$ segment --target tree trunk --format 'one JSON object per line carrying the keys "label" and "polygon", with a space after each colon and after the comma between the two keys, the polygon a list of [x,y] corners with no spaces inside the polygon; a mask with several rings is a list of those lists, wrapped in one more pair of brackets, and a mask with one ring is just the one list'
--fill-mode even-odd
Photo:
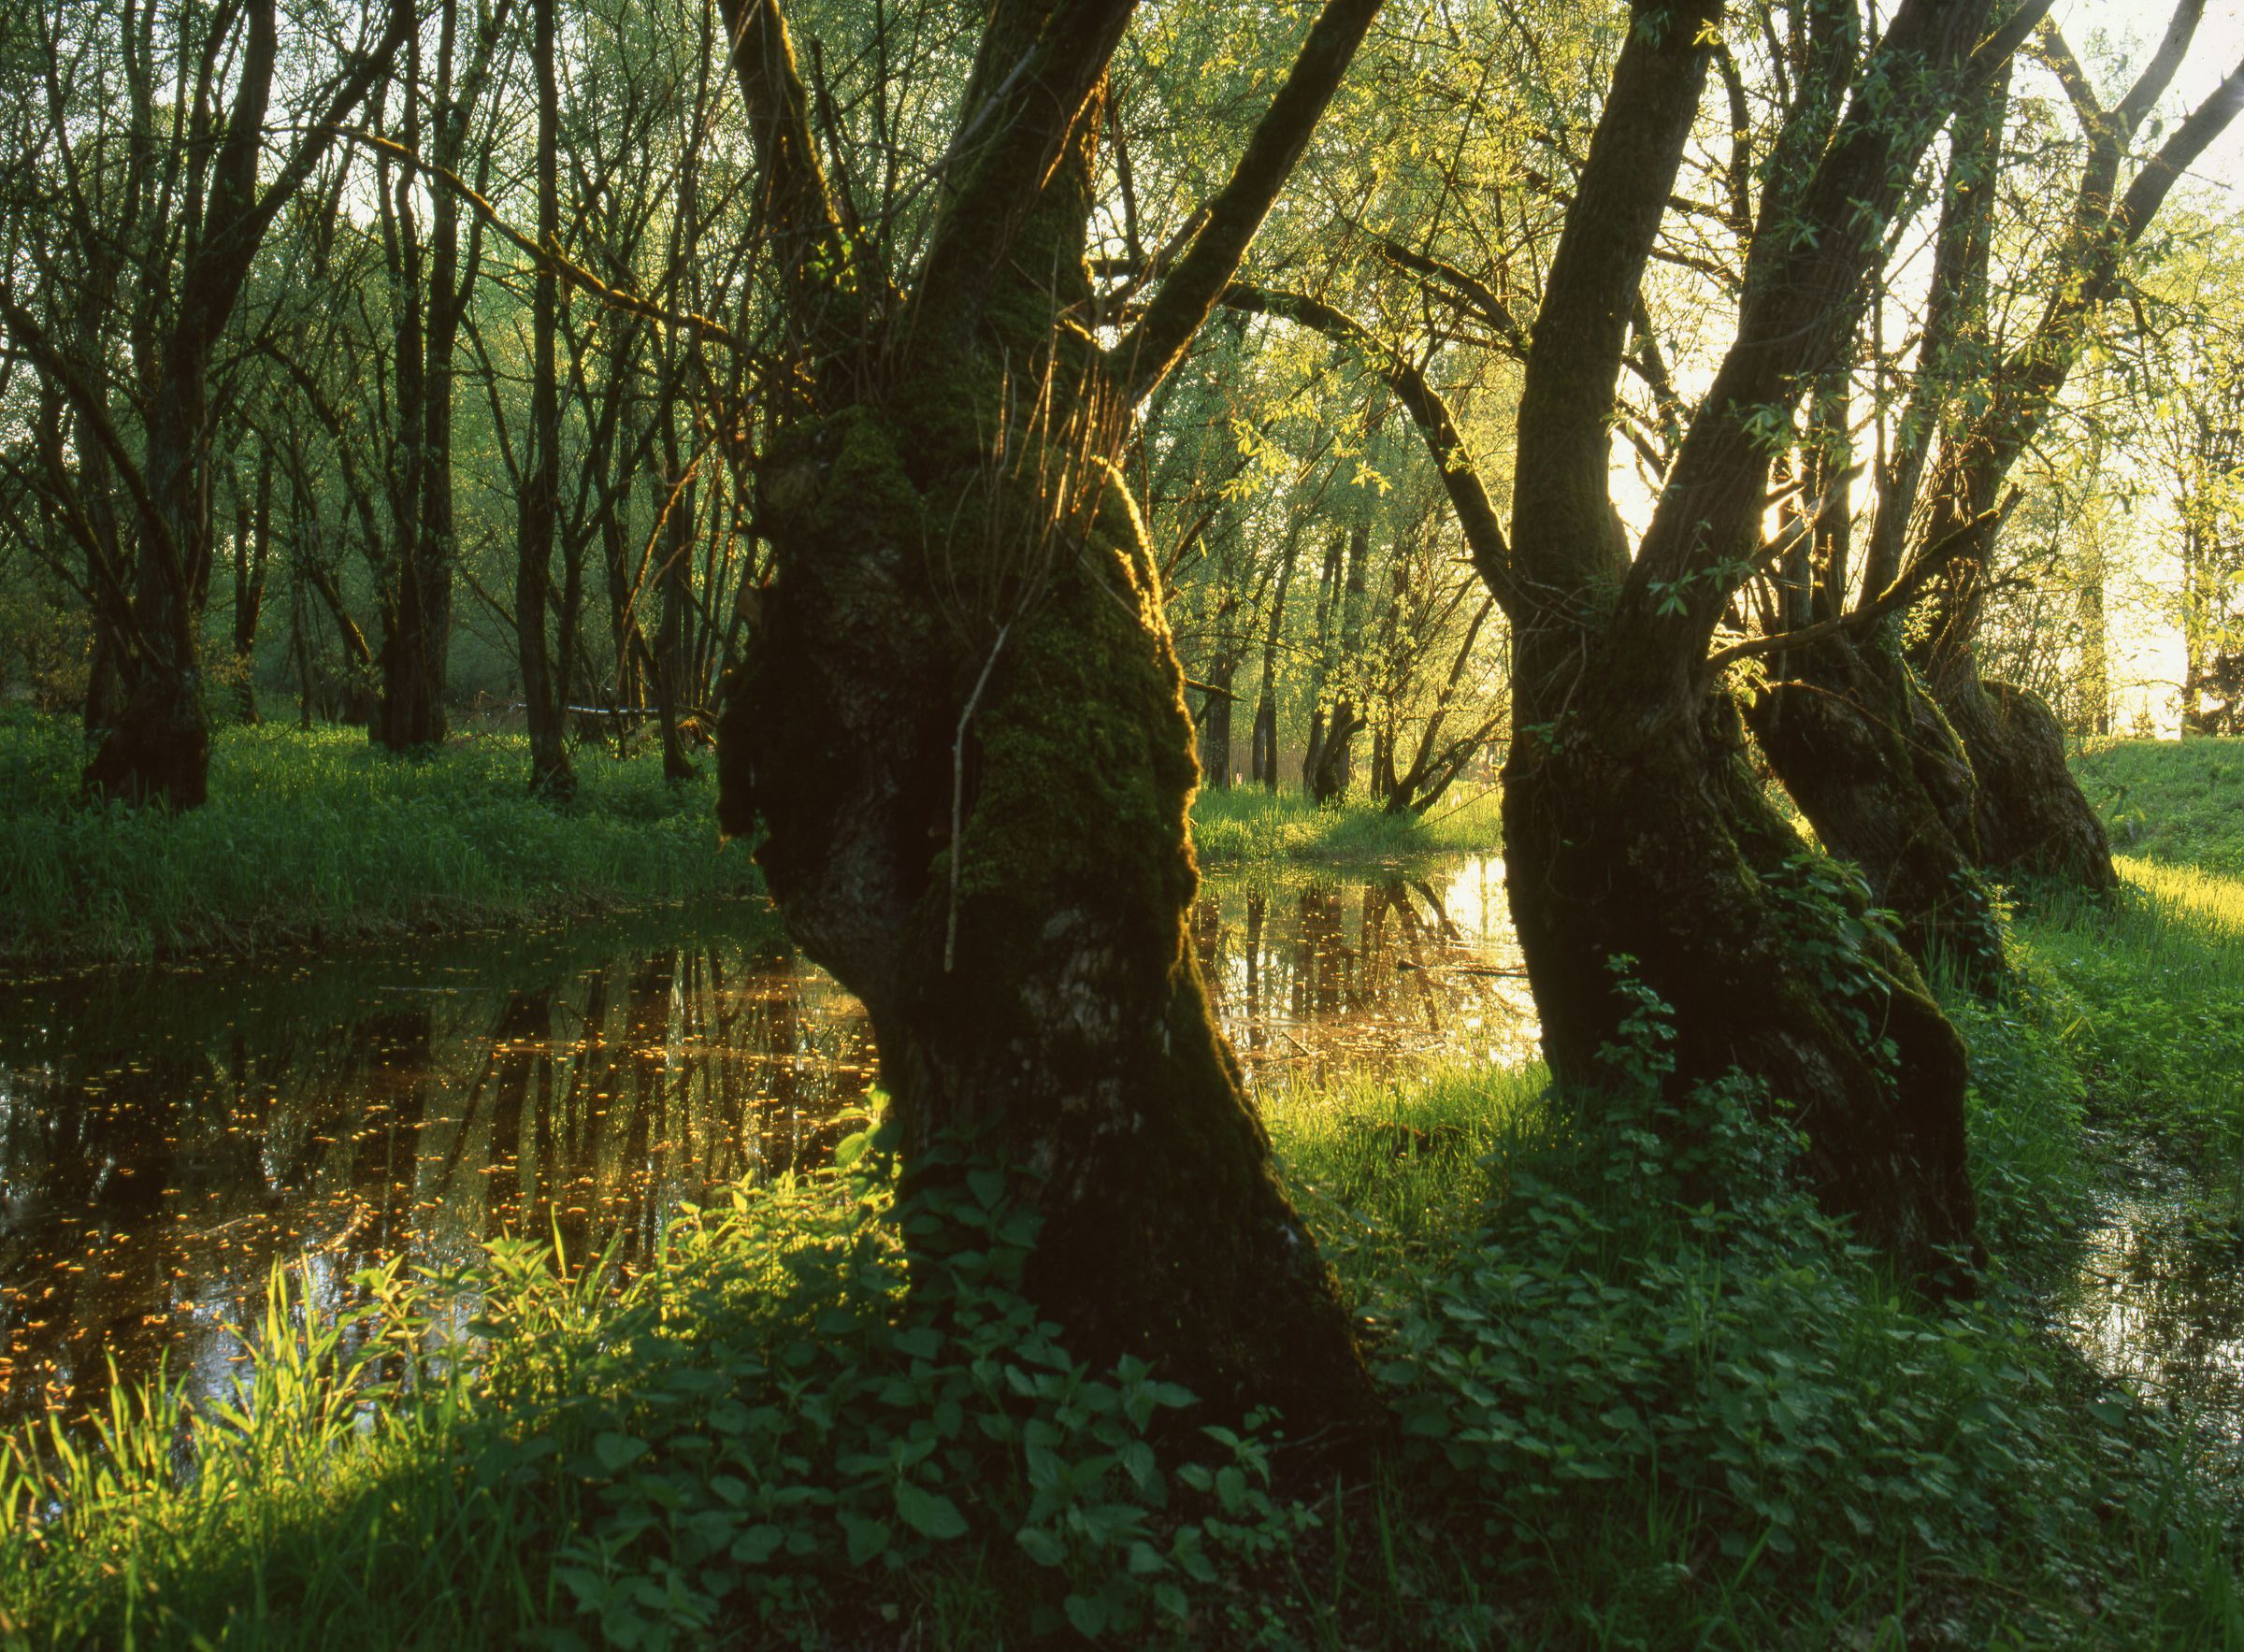
{"label": "tree trunk", "polygon": [[206,801],[210,733],[188,574],[199,559],[207,562],[208,516],[203,505],[208,352],[197,338],[177,338],[147,412],[144,480],[149,503],[141,512],[132,611],[136,642],[109,639],[120,697],[111,721],[95,734],[97,742],[81,778],[86,795],[139,802],[161,801],[175,809],[194,809]]}
{"label": "tree trunk", "polygon": [[1754,736],[1775,772],[1829,852],[1861,868],[1874,904],[1895,912],[1903,945],[1926,971],[1944,964],[1978,991],[1992,991],[2007,975],[2002,935],[1979,866],[1975,770],[1954,731],[1890,639],[1876,636],[1859,644],[1836,636],[1784,660],[1788,670],[1747,711]]}
{"label": "tree trunk", "polygon": [[[564,798],[574,794],[575,781],[565,744],[565,724],[546,630],[560,469],[556,336],[557,281],[552,263],[540,258],[533,295],[533,383],[529,460],[521,494],[515,610],[518,655],[531,752],[530,787],[534,792]],[[554,58],[555,0],[532,0],[535,26],[534,54],[538,89],[537,187],[539,246],[553,247],[558,232],[557,135],[558,97]]]}
{"label": "tree trunk", "polygon": [[[1272,1401],[1296,1433],[1362,1412],[1365,1385],[1329,1273],[1277,1185],[1267,1138],[1241,1093],[1235,1061],[1211,1020],[1185,922],[1196,887],[1185,821],[1194,777],[1190,723],[1138,516],[1115,477],[1069,507],[1080,514],[1083,553],[1055,558],[1034,602],[951,619],[920,546],[954,519],[1002,523],[1028,513],[989,496],[973,409],[1001,406],[1004,361],[977,354],[898,390],[896,402],[948,411],[942,424],[858,409],[800,428],[768,463],[761,524],[772,541],[775,576],[726,714],[720,753],[727,830],[769,829],[757,858],[798,941],[864,1000],[878,1030],[883,1070],[913,1155],[956,1128],[987,1126],[986,1148],[1032,1172],[1024,1193],[1043,1219],[1026,1289],[1065,1325],[1072,1353],[1098,1363],[1135,1353],[1172,1372],[1221,1411]],[[953,556],[987,555],[984,577],[1001,589],[1043,557],[1038,543],[976,532],[951,540]]]}
{"label": "tree trunk", "polygon": [[[1106,60],[1128,11],[1072,56],[1037,57],[1043,80],[1017,95],[1005,66],[1040,51],[1046,6],[993,6],[960,120],[1000,136],[975,140],[917,280],[907,342],[873,348],[829,274],[840,237],[777,7],[727,3],[743,91],[759,127],[775,223],[796,237],[791,311],[829,410],[790,416],[759,464],[757,529],[770,543],[772,574],[723,720],[721,820],[734,833],[764,826],[757,859],[794,936],[868,1006],[913,1186],[963,1185],[933,1151],[968,1129],[1042,1224],[1022,1287],[1094,1367],[1133,1354],[1188,1386],[1219,1415],[1275,1403],[1295,1438],[1360,1426],[1378,1412],[1331,1274],[1278,1184],[1269,1143],[1213,1018],[1186,924],[1197,885],[1186,819],[1195,778],[1191,724],[1144,525],[1119,467],[1141,372],[1174,360],[1173,338],[1105,353],[1072,319],[1092,296],[1084,259]],[[1324,50],[1337,13],[1346,50],[1317,64],[1336,79],[1373,7],[1331,5],[1310,36]],[[1213,300],[1193,253],[1172,274],[1201,290],[1187,333]],[[1244,245],[1230,227],[1202,233],[1201,248]],[[1168,315],[1179,290],[1164,282],[1146,315]],[[1008,148],[1044,122],[1050,147]]]}
{"label": "tree trunk", "polygon": [[[1721,700],[1648,709],[1619,669],[1591,656],[1567,706],[1549,687],[1573,681],[1579,648],[1566,649],[1562,670],[1519,671],[1503,805],[1508,892],[1555,1075],[1562,1084],[1612,1083],[1614,1054],[1638,1004],[1624,988],[1624,971],[1673,1009],[1675,1067],[1668,1082],[1679,1092],[1737,1070],[1760,1079],[1807,1135],[1804,1169],[1825,1208],[1854,1218],[1863,1238],[1938,1291],[1970,1288],[1955,1263],[1976,1257],[1974,1191],[1967,1172],[1964,1120],[1967,1054],[1906,955],[1863,922],[1863,899],[1833,876],[1770,808],[1744,767],[1734,718]],[[1523,636],[1520,656],[1548,659]]]}
{"label": "tree trunk", "polygon": [[1999,878],[2050,878],[2098,895],[2117,889],[2119,883],[2105,828],[2067,765],[2062,727],[2039,695],[1990,680],[1977,680],[1941,696],[1941,705],[1964,742],[1978,782],[1977,822],[1983,864]]}
{"label": "tree trunk", "polygon": [[261,453],[254,501],[247,537],[237,531],[232,650],[236,665],[237,711],[243,723],[259,722],[253,676],[255,645],[270,558],[273,456],[268,446]]}
{"label": "tree trunk", "polygon": [[[1201,785],[1212,789],[1228,789],[1230,783],[1232,697],[1228,692],[1207,694],[1200,740]],[[1235,675],[1235,667],[1223,670],[1211,686],[1228,691]]]}
{"label": "tree trunk", "polygon": [[1364,725],[1351,700],[1344,698],[1335,704],[1329,723],[1316,744],[1315,761],[1308,772],[1308,789],[1312,800],[1319,805],[1339,801],[1345,797],[1352,779],[1352,743]]}
{"label": "tree trunk", "polygon": [[683,473],[673,414],[666,402],[662,430],[664,465],[661,478],[670,489],[661,553],[663,560],[658,578],[660,599],[656,639],[653,654],[654,684],[666,780],[675,783],[692,778],[697,770],[686,754],[680,729],[681,684],[689,668],[683,630],[687,616],[697,503],[694,483]]}

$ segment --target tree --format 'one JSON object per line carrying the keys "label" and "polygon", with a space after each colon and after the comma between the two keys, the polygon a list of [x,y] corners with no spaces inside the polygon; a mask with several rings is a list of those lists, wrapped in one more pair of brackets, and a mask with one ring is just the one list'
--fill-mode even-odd
{"label": "tree", "polygon": [[1196,881],[1184,818],[1194,778],[1188,718],[1140,515],[1118,468],[1138,404],[1165,379],[1230,278],[1377,9],[1376,0],[1330,0],[1195,231],[1103,348],[1090,328],[1102,312],[1085,261],[1112,57],[1135,8],[1128,0],[997,0],[982,24],[936,180],[941,196],[908,280],[883,237],[851,229],[879,216],[828,180],[785,18],[773,0],[725,0],[735,66],[764,172],[761,202],[792,358],[770,394],[784,401],[760,467],[758,516],[773,568],[722,726],[722,817],[729,831],[763,833],[756,855],[792,934],[867,1003],[911,1164],[961,1128],[1012,1167],[1042,1228],[1025,1286],[1085,1358],[1145,1356],[1221,1409],[1275,1401],[1298,1431],[1362,1420],[1370,1393],[1330,1275],[1274,1179],[1268,1143],[1210,1015],[1185,925]]}
{"label": "tree", "polygon": [[[39,298],[0,288],[0,317],[16,347],[65,388],[80,465],[76,482],[56,479],[79,497],[98,651],[115,672],[116,689],[90,705],[93,749],[82,781],[90,795],[195,808],[205,798],[210,734],[201,663],[200,602],[211,560],[213,359],[271,223],[317,165],[339,122],[365,99],[414,23],[410,5],[393,5],[378,36],[370,20],[345,68],[309,95],[278,167],[260,175],[281,41],[277,0],[248,0],[238,7],[187,7],[159,22],[155,8],[126,5],[113,19],[122,36],[114,63],[128,111],[122,157],[106,134],[99,153],[82,154],[59,47],[61,11],[51,36],[43,159],[56,174],[57,243],[71,250],[94,295],[115,291],[127,248],[141,263],[130,325],[132,395],[113,398],[108,317],[67,306],[72,272],[50,262]],[[130,539],[81,506],[89,482],[108,485],[129,501]],[[159,53],[172,53],[184,101],[162,107]],[[137,416],[138,451],[118,417],[119,398]],[[95,477],[89,480],[82,460],[98,451]],[[231,97],[219,76],[232,67]]]}
{"label": "tree", "polygon": [[[1303,294],[1237,287],[1232,299],[1350,341],[1379,367],[1417,423],[1483,576],[1513,625],[1512,742],[1504,771],[1507,883],[1556,1076],[1595,1085],[1633,1061],[1628,1031],[1655,1001],[1672,1015],[1673,1049],[1658,1057],[1679,1090],[1738,1070],[1795,1107],[1809,1143],[1804,1164],[1826,1206],[1855,1217],[1865,1236],[1937,1288],[1969,1288],[1951,1264],[1977,1243],[1964,1136],[1964,1051],[1906,955],[1864,917],[1865,897],[1816,862],[1746,771],[1742,732],[1711,645],[1748,580],[1788,548],[1762,540],[1777,431],[1789,431],[1799,399],[1853,334],[1863,285],[1926,150],[1963,95],[2006,63],[2039,10],[2031,7],[1982,38],[1989,7],[1904,0],[1867,55],[1849,54],[1832,95],[1797,97],[1777,140],[1788,160],[1749,223],[1735,338],[1679,438],[1647,526],[1632,548],[1609,491],[1616,388],[1643,314],[1643,288],[1719,40],[1720,5],[1637,3],[1566,210],[1526,349],[1508,533],[1448,403],[1422,367],[1328,304]],[[1442,266],[1431,274],[1498,331],[1506,308],[1496,284]]]}
{"label": "tree", "polygon": [[569,625],[564,618],[562,660],[557,670],[548,644],[547,611],[561,469],[558,370],[556,355],[558,278],[554,262],[559,249],[559,100],[556,66],[557,0],[532,0],[534,25],[533,65],[537,90],[537,243],[542,253],[534,275],[532,396],[527,455],[520,496],[514,612],[522,685],[531,749],[530,788],[562,799],[573,794],[576,784],[564,740],[566,706],[556,685],[556,675],[567,675]]}

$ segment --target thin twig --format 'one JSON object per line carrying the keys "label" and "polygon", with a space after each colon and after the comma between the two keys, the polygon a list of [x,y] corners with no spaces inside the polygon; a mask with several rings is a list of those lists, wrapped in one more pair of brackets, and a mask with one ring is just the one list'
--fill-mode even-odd
{"label": "thin twig", "polygon": [[949,892],[943,969],[947,975],[954,968],[957,921],[962,822],[964,741],[970,722],[989,680],[1010,626],[1000,625],[991,650],[959,718],[953,751],[954,789],[951,813]]}

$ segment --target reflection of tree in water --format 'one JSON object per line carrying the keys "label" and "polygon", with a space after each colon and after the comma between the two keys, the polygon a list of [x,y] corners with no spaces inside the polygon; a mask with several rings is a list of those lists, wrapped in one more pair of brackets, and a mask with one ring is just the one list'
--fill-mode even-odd
{"label": "reflection of tree in water", "polygon": [[2125,1377],[2186,1412],[2214,1417],[2233,1438],[2244,1430],[2244,1271],[2234,1236],[2196,1233],[2180,1204],[2131,1199],[2122,1200],[2086,1245],[2076,1321],[2085,1349],[2110,1373]]}
{"label": "reflection of tree in water", "polygon": [[617,957],[592,948],[441,948],[422,958],[365,957],[313,969],[223,971],[146,982],[83,982],[0,1018],[0,1323],[8,1364],[0,1374],[0,1410],[16,1416],[59,1398],[76,1414],[104,1396],[107,1350],[133,1375],[150,1372],[167,1348],[174,1372],[222,1385],[232,1346],[218,1326],[257,1314],[271,1264],[316,1254],[325,1292],[359,1268],[392,1257],[460,1260],[499,1231],[560,1238],[578,1258],[617,1241],[625,1262],[645,1256],[679,1199],[703,1199],[732,1178],[813,1162],[847,1129],[833,1114],[862,1100],[871,1079],[861,1011],[827,978],[783,952],[718,941],[641,947]]}
{"label": "reflection of tree in water", "polygon": [[1457,1056],[1530,1058],[1534,1029],[1515,943],[1505,927],[1469,929],[1451,915],[1442,880],[1385,873],[1365,879],[1317,877],[1272,889],[1265,882],[1232,890],[1210,889],[1193,910],[1192,935],[1215,1013],[1250,1072],[1296,1068],[1320,1082],[1350,1070],[1380,1070]]}

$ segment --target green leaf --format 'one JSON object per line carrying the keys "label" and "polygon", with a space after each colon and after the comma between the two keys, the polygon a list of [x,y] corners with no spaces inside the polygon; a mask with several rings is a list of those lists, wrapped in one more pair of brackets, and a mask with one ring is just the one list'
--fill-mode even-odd
{"label": "green leaf", "polygon": [[1016,1532],[1016,1543],[1037,1565],[1055,1568],[1063,1564],[1066,1555],[1065,1547],[1057,1536],[1044,1528],[1029,1527]]}
{"label": "green leaf", "polygon": [[1064,1602],[1066,1615],[1072,1626],[1086,1638],[1097,1638],[1106,1628],[1109,1613],[1104,1602],[1093,1597],[1071,1593]]}
{"label": "green leaf", "polygon": [[647,1453],[648,1447],[644,1442],[636,1438],[611,1431],[603,1431],[594,1440],[594,1453],[601,1467],[611,1474],[616,1473]]}
{"label": "green leaf", "polygon": [[844,1513],[839,1516],[847,1539],[847,1556],[851,1565],[862,1565],[887,1548],[890,1542],[890,1530],[886,1523]]}
{"label": "green leaf", "polygon": [[967,1522],[952,1500],[942,1494],[929,1491],[909,1481],[899,1481],[896,1486],[895,1500],[898,1514],[907,1524],[923,1535],[938,1541],[963,1536],[968,1529]]}

